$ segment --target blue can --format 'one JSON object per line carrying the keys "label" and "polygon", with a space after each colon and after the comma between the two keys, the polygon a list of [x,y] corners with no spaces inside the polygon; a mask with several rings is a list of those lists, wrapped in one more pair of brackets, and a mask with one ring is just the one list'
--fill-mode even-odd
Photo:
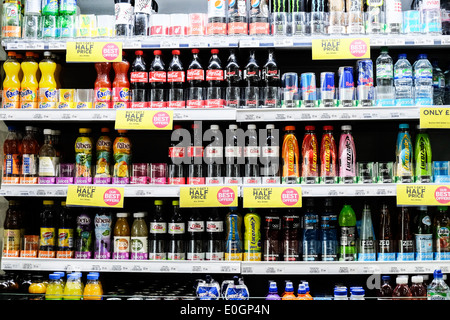
{"label": "blue can", "polygon": [[364,86],[373,87],[373,63],[371,59],[364,59],[362,60],[358,60],[357,63],[357,68],[358,76],[357,85],[360,86]]}
{"label": "blue can", "polygon": [[301,76],[301,81],[302,99],[305,100],[317,100],[316,89],[316,80],[315,73],[302,73]]}
{"label": "blue can", "polygon": [[320,87],[322,92],[328,92],[335,91],[335,73],[333,72],[322,72],[320,75]]}
{"label": "blue can", "polygon": [[354,67],[345,66],[347,67],[340,67],[339,72],[339,89],[354,88],[353,68]]}
{"label": "blue can", "polygon": [[293,72],[287,72],[289,73],[284,73],[282,76],[282,87],[283,99],[286,100],[299,100],[298,97],[298,93],[299,89],[298,84],[299,86],[298,74]]}

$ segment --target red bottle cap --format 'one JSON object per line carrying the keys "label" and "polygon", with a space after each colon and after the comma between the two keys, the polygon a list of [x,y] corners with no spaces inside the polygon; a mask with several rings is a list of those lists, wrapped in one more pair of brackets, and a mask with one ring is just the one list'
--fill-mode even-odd
{"label": "red bottle cap", "polygon": [[324,126],[323,129],[325,131],[333,131],[334,127],[333,129],[333,126]]}
{"label": "red bottle cap", "polygon": [[315,130],[315,126],[306,126],[305,129],[307,131],[314,131]]}
{"label": "red bottle cap", "polygon": [[27,51],[26,54],[27,57],[34,57],[35,56],[34,52],[31,52]]}
{"label": "red bottle cap", "polygon": [[155,50],[154,53],[154,55],[162,55],[162,54],[161,50]]}
{"label": "red bottle cap", "polygon": [[172,53],[174,55],[180,55],[180,51],[178,50],[173,50]]}
{"label": "red bottle cap", "polygon": [[199,53],[199,49],[192,49],[192,51],[191,52],[195,54]]}
{"label": "red bottle cap", "polygon": [[182,127],[181,125],[174,125],[174,130],[179,129],[183,128]]}
{"label": "red bottle cap", "polygon": [[295,131],[295,126],[285,126],[284,130],[287,131]]}
{"label": "red bottle cap", "polygon": [[213,54],[218,54],[219,52],[219,50],[217,49],[212,49],[211,52]]}
{"label": "red bottle cap", "polygon": [[134,52],[136,53],[134,54],[139,55],[143,55],[143,51],[142,50],[138,50]]}

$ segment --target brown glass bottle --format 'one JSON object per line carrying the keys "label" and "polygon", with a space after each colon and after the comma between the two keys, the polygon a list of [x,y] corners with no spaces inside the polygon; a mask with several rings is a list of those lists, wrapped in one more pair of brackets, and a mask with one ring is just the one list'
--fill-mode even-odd
{"label": "brown glass bottle", "polygon": [[398,229],[396,234],[397,238],[397,246],[398,250],[397,255],[397,261],[409,261],[414,260],[414,236],[411,229],[411,219],[410,212],[408,207],[401,207],[400,211],[398,215]]}
{"label": "brown glass bottle", "polygon": [[4,224],[3,252],[3,257],[19,257],[20,252],[21,236],[21,218],[18,206],[14,200],[9,200],[9,207],[7,210],[5,219]]}
{"label": "brown glass bottle", "polygon": [[382,204],[380,215],[380,224],[378,238],[378,248],[377,261],[395,261],[395,247],[392,230],[391,221],[391,217],[390,212],[386,204]]}

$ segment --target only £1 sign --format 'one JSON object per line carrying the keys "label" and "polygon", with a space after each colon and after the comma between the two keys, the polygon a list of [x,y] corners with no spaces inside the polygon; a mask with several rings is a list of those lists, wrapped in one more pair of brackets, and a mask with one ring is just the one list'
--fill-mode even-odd
{"label": "only \u00a31 sign", "polygon": [[312,60],[331,60],[354,59],[370,59],[370,42],[369,38],[346,38],[342,39],[312,39]]}
{"label": "only \u00a31 sign", "polygon": [[243,208],[291,208],[295,207],[297,208],[302,207],[302,192],[301,187],[243,187]]}
{"label": "only \u00a31 sign", "polygon": [[417,185],[413,184],[409,185],[397,184],[397,205],[404,205],[427,206],[439,206],[441,205],[446,206],[450,204],[450,186],[444,185],[429,185],[425,184],[421,185],[419,184]]}
{"label": "only \u00a31 sign", "polygon": [[194,187],[188,186],[180,187],[180,207],[238,207],[238,190],[237,186],[202,186]]}
{"label": "only \u00a31 sign", "polygon": [[446,107],[420,107],[420,127],[426,129],[426,128],[433,129],[446,129],[450,128],[450,108]]}
{"label": "only \u00a31 sign", "polygon": [[117,208],[123,208],[124,191],[123,187],[98,186],[82,185],[69,185],[68,188],[66,203],[67,205],[80,206],[102,207]]}

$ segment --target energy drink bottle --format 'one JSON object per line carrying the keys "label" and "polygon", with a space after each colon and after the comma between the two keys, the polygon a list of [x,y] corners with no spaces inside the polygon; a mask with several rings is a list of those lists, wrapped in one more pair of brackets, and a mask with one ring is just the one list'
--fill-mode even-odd
{"label": "energy drink bottle", "polygon": [[245,229],[244,238],[244,261],[261,261],[261,254],[262,250],[261,245],[261,233],[260,229],[261,221],[260,217],[255,211],[255,209],[250,208],[248,213],[244,216],[244,225]]}
{"label": "energy drink bottle", "polygon": [[355,145],[351,131],[352,127],[349,125],[345,125],[341,127],[342,132],[340,137],[339,150],[339,175],[341,183],[353,183],[355,179],[356,175],[356,152]]}
{"label": "energy drink bottle", "polygon": [[399,127],[400,131],[397,136],[396,153],[396,157],[395,178],[396,182],[409,183],[413,182],[413,175],[414,177],[413,168],[413,149],[411,139],[409,132],[409,124],[400,124]]}
{"label": "energy drink bottle", "polygon": [[230,261],[242,261],[243,255],[243,248],[242,225],[242,215],[238,212],[236,207],[231,207],[229,212],[226,216],[226,235],[225,242],[226,240],[225,249],[225,260]]}
{"label": "energy drink bottle", "polygon": [[324,126],[323,129],[324,131],[322,137],[320,152],[320,175],[322,183],[336,183],[338,174],[337,173],[337,149],[335,140],[333,134],[333,126]]}
{"label": "energy drink bottle", "polygon": [[296,184],[300,183],[300,169],[299,165],[300,157],[298,143],[297,139],[295,135],[295,126],[285,126],[285,133],[282,148],[282,159],[283,163],[282,176],[282,184]]}
{"label": "energy drink bottle", "polygon": [[318,148],[318,144],[314,126],[305,126],[305,133],[302,145],[302,159],[303,157],[302,166],[302,181],[308,184],[313,183],[318,183],[319,179],[319,175],[318,156],[319,155]]}
{"label": "energy drink bottle", "polygon": [[429,136],[425,129],[421,129],[419,124],[417,127],[418,131],[416,138],[415,145],[415,162],[414,164],[415,174],[414,174],[416,182],[424,183],[428,183],[432,182],[432,153],[430,141]]}
{"label": "energy drink bottle", "polygon": [[339,216],[340,234],[340,252],[339,261],[356,261],[357,257],[356,240],[356,216],[351,206],[346,204],[341,211]]}

